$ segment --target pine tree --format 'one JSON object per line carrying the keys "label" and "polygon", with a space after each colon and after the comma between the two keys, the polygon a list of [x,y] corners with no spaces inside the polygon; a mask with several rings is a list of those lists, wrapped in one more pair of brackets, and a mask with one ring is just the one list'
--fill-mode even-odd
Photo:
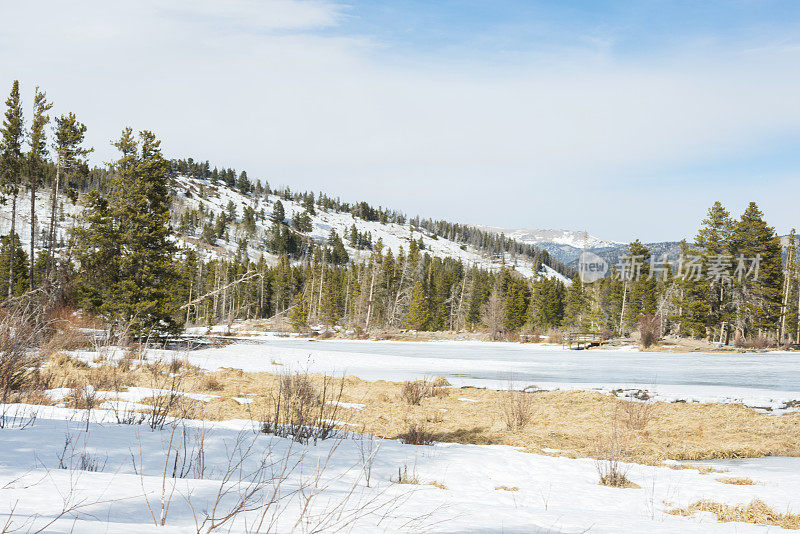
{"label": "pine tree", "polygon": [[[9,295],[9,298],[24,293],[29,283],[28,276],[28,269],[29,263],[27,255],[21,246],[19,236],[14,233],[13,248],[10,245],[10,236],[4,236],[0,237],[0,295]],[[13,263],[10,269],[9,260],[12,259]],[[13,278],[10,278],[10,274],[13,270]],[[11,280],[11,285],[9,288],[9,280]]]}
{"label": "pine tree", "polygon": [[[10,196],[12,201],[10,236],[15,236],[16,210],[23,167],[23,159],[22,146],[24,135],[24,127],[19,88],[19,82],[15,80],[6,103],[7,108],[2,125],[0,144],[0,185],[4,199]],[[15,273],[15,261],[9,256],[9,267],[7,281],[7,295],[9,299],[13,296]],[[14,247],[9,247],[9,254],[13,254]]]}
{"label": "pine tree", "polygon": [[669,319],[677,325],[677,334],[682,335],[687,335],[695,337],[705,336],[709,313],[708,284],[702,272],[697,270],[702,268],[699,252],[691,248],[685,240],[680,245],[681,260],[674,281],[673,305],[675,312]]}
{"label": "pine tree", "polygon": [[702,268],[705,280],[705,297],[708,312],[705,323],[706,338],[710,340],[714,334],[714,330],[721,327],[722,322],[730,320],[729,310],[726,309],[725,303],[730,300],[725,288],[725,278],[716,276],[708,277],[710,267],[722,261],[729,261],[732,257],[730,247],[731,233],[735,225],[728,212],[718,200],[709,210],[695,239],[695,247],[699,250]]}
{"label": "pine tree", "polygon": [[509,276],[507,281],[503,285],[505,286],[504,297],[503,320],[503,325],[508,332],[515,332],[524,325],[526,321],[528,305],[530,297],[530,291],[527,282],[523,279]]}
{"label": "pine tree", "polygon": [[[736,286],[737,297],[735,301],[737,321],[737,329],[742,336],[750,333],[777,330],[782,299],[783,276],[782,261],[782,250],[779,238],[772,227],[769,227],[763,218],[763,214],[754,202],[750,202],[740,219],[734,224],[731,236],[731,249],[738,268],[740,261],[746,264],[742,266],[748,270],[737,277]],[[754,272],[749,276],[749,269],[753,262],[757,262],[758,269],[757,278]]]}
{"label": "pine tree", "polygon": [[119,326],[127,326],[134,335],[142,336],[172,334],[179,330],[175,294],[181,284],[169,220],[168,166],[160,151],[160,143],[150,131],[140,132],[138,141],[134,138],[131,128],[126,128],[116,145],[122,156],[115,165],[111,192],[106,200],[97,191],[90,193],[84,214],[88,224],[75,232],[80,270],[79,285],[83,302],[86,307],[105,316]]}
{"label": "pine tree", "polygon": [[308,322],[310,307],[306,298],[301,294],[296,296],[294,305],[289,315],[289,320],[295,330],[301,331],[308,326]]}
{"label": "pine tree", "polygon": [[328,237],[327,241],[331,248],[331,252],[329,256],[331,263],[335,265],[344,265],[349,261],[349,257],[341,239],[335,230],[336,229],[332,229]]}
{"label": "pine tree", "polygon": [[629,253],[632,261],[641,265],[635,269],[634,278],[629,281],[629,293],[625,319],[629,327],[635,327],[642,316],[654,314],[656,310],[656,282],[650,268],[651,254],[649,249],[638,240],[630,244]]}
{"label": "pine tree", "polygon": [[[31,205],[30,212],[30,257],[34,259],[34,254],[36,238],[36,189],[41,182],[46,160],[48,154],[45,128],[51,118],[47,113],[54,105],[46,100],[46,94],[36,86],[35,90],[33,110],[33,117],[29,141],[30,147],[27,157],[27,163]],[[34,288],[34,262],[31,260],[29,275],[30,289]]]}
{"label": "pine tree", "polygon": [[285,218],[285,211],[283,205],[279,199],[275,204],[273,208],[272,221],[276,223],[282,224]]}
{"label": "pine tree", "polygon": [[409,310],[405,317],[404,324],[406,328],[419,331],[426,329],[430,319],[430,315],[427,301],[423,285],[421,281],[417,281],[413,289]]}
{"label": "pine tree", "polygon": [[46,277],[50,274],[54,262],[53,253],[56,241],[56,223],[57,215],[56,210],[60,188],[62,173],[67,180],[72,173],[74,173],[86,165],[85,158],[94,149],[82,147],[86,131],[86,126],[78,121],[73,112],[56,118],[56,124],[54,148],[56,153],[56,176],[52,185],[50,222],[49,226],[46,269]]}
{"label": "pine tree", "polygon": [[566,291],[564,310],[564,325],[583,329],[585,325],[585,319],[588,311],[589,299],[588,293],[585,289],[578,276],[576,276]]}

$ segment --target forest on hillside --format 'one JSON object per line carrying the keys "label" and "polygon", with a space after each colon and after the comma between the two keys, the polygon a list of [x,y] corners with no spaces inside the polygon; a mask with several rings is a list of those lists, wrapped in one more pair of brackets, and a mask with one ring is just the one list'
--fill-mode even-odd
{"label": "forest on hillside", "polygon": [[[519,334],[543,334],[560,330],[597,332],[609,337],[637,333],[658,338],[670,333],[725,343],[775,345],[799,342],[800,242],[792,232],[785,247],[754,202],[737,218],[718,202],[710,208],[694,239],[682,243],[681,262],[665,264],[638,241],[631,244],[628,256],[611,268],[608,276],[589,283],[581,280],[576,271],[550,258],[547,252],[467,225],[414,217],[363,202],[347,203],[326,193],[296,192],[287,187],[272,190],[266,181],[251,179],[246,172],[213,167],[206,161],[166,158],[154,133],[126,128],[114,143],[119,152],[117,160],[103,168],[88,165],[91,148],[84,145],[86,128],[72,112],[52,119],[46,94],[36,88],[30,121],[26,122],[17,81],[7,97],[0,142],[0,183],[10,230],[0,242],[0,293],[7,306],[28,302],[45,309],[74,308],[139,337],[175,335],[188,325],[211,325],[243,319],[283,318],[297,331],[320,325],[359,335],[394,329],[467,331],[487,331],[495,339],[519,339]],[[495,269],[429,253],[421,235],[454,241],[498,260]],[[356,224],[357,220],[406,225],[420,236],[396,252]],[[320,212],[343,212],[353,217],[352,229],[341,235],[333,229],[323,241],[310,238],[311,218]],[[249,203],[240,210],[232,203],[219,212],[187,205],[189,195],[204,198],[223,187],[245,197]],[[59,240],[65,202],[79,206],[79,224],[64,229],[66,237]],[[32,215],[27,229],[17,222],[18,202],[26,192]],[[177,186],[179,176],[199,179],[201,186],[193,192]],[[517,269],[512,258],[526,258],[533,266],[531,277]],[[204,253],[218,243],[236,243],[236,252]],[[288,218],[283,202],[301,205],[304,211]],[[36,208],[37,192],[47,192],[48,206]],[[545,265],[569,279],[539,275]],[[256,259],[248,252],[253,245],[263,253]],[[256,231],[256,224],[269,224],[263,236]]]}

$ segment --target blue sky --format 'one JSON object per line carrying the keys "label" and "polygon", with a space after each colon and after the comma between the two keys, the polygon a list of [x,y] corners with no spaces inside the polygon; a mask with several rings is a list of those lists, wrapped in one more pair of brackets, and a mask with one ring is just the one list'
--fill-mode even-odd
{"label": "blue sky", "polygon": [[169,156],[203,158],[293,188],[328,191],[349,200],[367,200],[414,214],[493,226],[584,230],[610,240],[666,240],[692,236],[709,205],[720,199],[736,214],[754,199],[781,233],[799,225],[796,200],[800,169],[800,3],[757,1],[705,2],[630,2],[414,1],[182,0],[115,3],[93,0],[72,4],[50,0],[34,3],[0,0],[0,89],[20,78],[28,102],[35,83],[47,90],[58,112],[73,111],[87,124],[97,163],[115,158],[110,142],[126,126],[155,131]]}

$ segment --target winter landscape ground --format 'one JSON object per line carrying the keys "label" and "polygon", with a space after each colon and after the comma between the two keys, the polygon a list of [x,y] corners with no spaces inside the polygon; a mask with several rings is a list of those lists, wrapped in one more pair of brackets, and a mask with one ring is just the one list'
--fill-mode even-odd
{"label": "winter landscape ground", "polygon": [[[220,347],[136,350],[102,345],[56,352],[47,366],[51,387],[35,399],[3,406],[0,491],[4,532],[332,532],[771,532],[798,526],[800,417],[792,407],[798,402],[796,354],[698,355],[709,381],[685,384],[678,368],[655,377],[647,359],[659,358],[680,367],[684,355],[640,353],[637,349],[575,352],[553,345],[453,342],[312,341],[242,330],[233,337],[194,337],[192,341],[223,343]],[[327,432],[266,431],[278,400],[311,394],[305,421]],[[725,370],[737,357],[746,366],[762,359],[775,382],[752,389]],[[416,404],[408,402],[402,381],[432,380],[435,375],[446,377]],[[601,380],[579,360],[586,357],[619,362],[619,375],[607,370]],[[612,461],[629,482],[624,488],[601,485],[598,479]],[[409,425],[431,435],[418,446],[407,434]],[[504,389],[521,368],[526,380],[510,385],[527,393]],[[521,397],[526,396],[522,412],[508,411]],[[296,389],[287,398],[275,393],[288,386]],[[610,428],[620,441],[604,443]],[[508,415],[531,418],[516,425]]]}

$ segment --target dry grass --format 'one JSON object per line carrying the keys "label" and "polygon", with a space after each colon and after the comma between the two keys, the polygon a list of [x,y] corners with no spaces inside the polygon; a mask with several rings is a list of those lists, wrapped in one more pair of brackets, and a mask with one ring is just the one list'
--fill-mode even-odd
{"label": "dry grass", "polygon": [[757,499],[744,506],[736,506],[705,500],[695,502],[687,508],[679,508],[671,510],[667,513],[682,516],[690,516],[698,512],[710,512],[715,514],[719,522],[743,522],[789,529],[800,529],[800,515],[786,513],[782,514],[772,509],[763,502]]}
{"label": "dry grass", "polygon": [[751,479],[746,477],[723,477],[715,479],[719,482],[727,484],[736,485],[753,485],[757,484]]}
{"label": "dry grass", "polygon": [[506,485],[503,485],[495,487],[495,490],[499,490],[511,492],[515,492],[519,491],[519,488],[515,486],[514,487],[504,486]]}
{"label": "dry grass", "polygon": [[722,473],[727,472],[727,470],[720,469],[709,466],[688,464],[666,464],[667,467],[674,470],[697,470],[699,474]]}
{"label": "dry grass", "polygon": [[[597,457],[597,439],[607,439],[610,434],[608,422],[616,412],[627,427],[638,428],[628,437],[627,452],[631,461],[656,465],[666,459],[685,460],[778,456],[800,456],[800,412],[777,416],[759,413],[749,408],[733,404],[669,403],[634,403],[596,392],[568,391],[544,391],[520,394],[529,400],[535,416],[522,426],[510,431],[503,402],[509,392],[469,388],[458,390],[433,385],[437,381],[427,381],[434,390],[457,392],[449,396],[441,394],[426,397],[417,405],[401,400],[404,384],[384,381],[370,382],[348,376],[334,379],[333,389],[342,386],[341,402],[365,404],[364,409],[340,408],[335,419],[354,424],[372,434],[397,438],[409,431],[408,421],[424,421],[428,432],[435,433],[436,441],[478,444],[500,444],[520,447],[530,452],[540,452],[545,448],[561,450],[560,455],[574,457]],[[217,420],[245,418],[258,420],[272,409],[274,393],[280,389],[281,374],[249,373],[234,369],[223,369],[211,374],[190,366],[182,369],[184,391],[211,394],[218,397],[205,405],[204,418]],[[169,363],[141,366],[136,358],[117,362],[104,362],[96,369],[62,354],[54,354],[40,372],[48,387],[76,387],[97,381],[106,385],[97,389],[151,385],[153,373],[168,373]],[[306,376],[314,389],[321,392],[325,376],[312,374]],[[635,415],[626,421],[627,410],[648,405],[646,416]],[[246,397],[253,400],[248,404],[239,404],[232,397]],[[461,402],[459,397],[468,397],[476,402]],[[706,467],[669,466],[677,469]]]}

